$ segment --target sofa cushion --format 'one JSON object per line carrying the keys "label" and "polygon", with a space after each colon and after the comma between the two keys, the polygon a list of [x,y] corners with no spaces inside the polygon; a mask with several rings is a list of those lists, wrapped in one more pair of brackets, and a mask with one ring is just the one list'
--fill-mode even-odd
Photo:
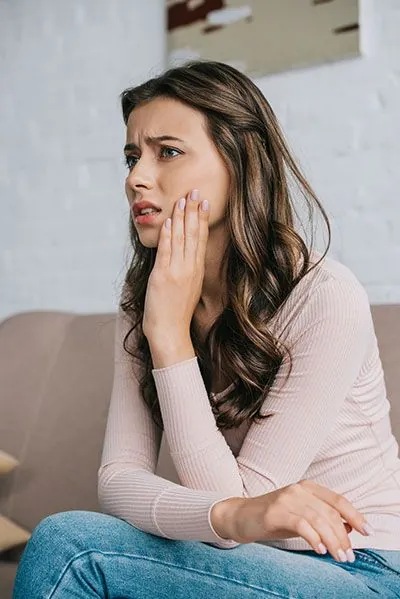
{"label": "sofa cushion", "polygon": [[25,529],[4,516],[0,515],[0,553],[22,543],[26,543],[29,539],[31,537],[31,533]]}
{"label": "sofa cushion", "polygon": [[12,471],[19,464],[18,460],[8,453],[0,450],[0,475],[5,474]]}
{"label": "sofa cushion", "polygon": [[[6,517],[0,514],[0,552],[5,551],[22,543],[26,543],[31,536],[31,533]],[[12,471],[19,464],[18,460],[6,452],[0,451],[0,474],[6,474]]]}

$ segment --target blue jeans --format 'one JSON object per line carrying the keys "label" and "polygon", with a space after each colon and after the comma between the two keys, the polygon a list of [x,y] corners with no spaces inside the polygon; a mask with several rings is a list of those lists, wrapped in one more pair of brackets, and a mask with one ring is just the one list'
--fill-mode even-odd
{"label": "blue jeans", "polygon": [[35,528],[21,558],[15,581],[13,599],[88,599],[92,598],[117,599],[228,599],[272,597],[277,598],[359,599],[400,598],[400,551],[363,549],[355,550],[356,562],[339,563],[328,554],[320,555],[313,551],[289,551],[254,543],[243,544],[233,549],[220,549],[202,542],[165,539],[140,530],[123,520],[103,513],[76,510],[57,513],[44,518]]}

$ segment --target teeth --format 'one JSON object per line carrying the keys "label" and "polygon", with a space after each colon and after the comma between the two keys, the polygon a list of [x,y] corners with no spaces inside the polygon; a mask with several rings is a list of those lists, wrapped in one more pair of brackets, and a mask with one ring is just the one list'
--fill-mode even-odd
{"label": "teeth", "polygon": [[152,208],[144,208],[146,209],[142,209],[140,213],[141,215],[148,214],[153,212],[157,212],[157,210]]}

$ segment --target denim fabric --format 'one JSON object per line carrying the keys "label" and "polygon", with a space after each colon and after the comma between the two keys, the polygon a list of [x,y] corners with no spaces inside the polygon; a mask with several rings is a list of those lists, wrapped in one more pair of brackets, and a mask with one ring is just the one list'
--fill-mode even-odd
{"label": "denim fabric", "polygon": [[123,599],[206,599],[233,599],[271,597],[275,598],[362,599],[382,597],[390,599],[400,597],[400,551],[369,549],[355,549],[356,562],[340,564],[328,554],[322,556],[312,551],[289,551],[254,543],[244,544],[232,549],[220,549],[198,541],[170,540],[144,532],[121,519],[101,513],[85,511],[68,511],[51,515],[42,520],[34,530],[21,558],[14,587],[13,599],[88,599],[92,598]]}

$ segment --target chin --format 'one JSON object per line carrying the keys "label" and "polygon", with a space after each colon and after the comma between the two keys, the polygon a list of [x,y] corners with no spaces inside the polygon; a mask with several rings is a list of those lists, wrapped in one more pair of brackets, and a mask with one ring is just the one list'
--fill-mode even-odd
{"label": "chin", "polygon": [[154,248],[158,247],[158,242],[145,242],[141,241],[141,244],[145,247],[150,248]]}
{"label": "chin", "polygon": [[153,235],[149,234],[140,234],[139,232],[139,240],[142,245],[148,248],[151,248],[158,247],[158,244],[159,232],[157,232],[153,231]]}

